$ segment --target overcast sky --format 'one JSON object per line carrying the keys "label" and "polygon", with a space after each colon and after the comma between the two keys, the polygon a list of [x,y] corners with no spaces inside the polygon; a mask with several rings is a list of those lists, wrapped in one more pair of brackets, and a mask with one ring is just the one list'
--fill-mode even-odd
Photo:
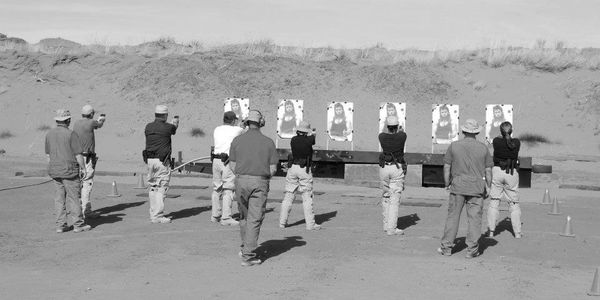
{"label": "overcast sky", "polygon": [[559,40],[572,47],[600,47],[600,0],[237,0],[8,0],[0,0],[0,32],[10,36],[21,37],[33,44],[46,37],[60,37],[82,43],[137,44],[163,37],[173,37],[179,42],[199,41],[209,45],[243,42],[269,39],[278,44],[309,47],[327,46],[349,48],[361,48],[381,44],[387,48],[455,49],[503,45],[530,46],[538,39],[545,39],[550,43]]}

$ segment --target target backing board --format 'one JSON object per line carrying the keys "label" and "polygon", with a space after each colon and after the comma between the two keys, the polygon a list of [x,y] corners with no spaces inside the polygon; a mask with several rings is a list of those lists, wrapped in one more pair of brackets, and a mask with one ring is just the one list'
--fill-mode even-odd
{"label": "target backing board", "polygon": [[231,111],[233,111],[240,120],[241,120],[245,119],[248,115],[250,109],[249,108],[249,102],[250,102],[248,98],[226,98],[224,101],[224,112]]}
{"label": "target backing board", "polygon": [[393,116],[393,115],[398,117],[399,125],[399,130],[405,131],[406,127],[405,128],[406,119],[406,103],[392,102],[384,102],[379,104],[379,133],[387,131],[387,124],[386,120],[388,116]]}
{"label": "target backing board", "polygon": [[485,112],[486,118],[485,132],[486,140],[491,143],[494,138],[500,135],[500,124],[505,121],[507,121],[514,125],[513,122],[513,105],[509,104],[490,104],[486,106]]}
{"label": "target backing board", "polygon": [[280,138],[285,139],[289,139],[295,136],[295,129],[303,118],[303,109],[304,105],[303,100],[287,99],[283,99],[278,103],[277,116],[277,133]]}
{"label": "target backing board", "polygon": [[353,119],[354,111],[352,102],[333,102],[328,105],[327,110],[327,132],[330,138],[331,139],[337,141],[352,141],[353,135]]}
{"label": "target backing board", "polygon": [[459,139],[459,105],[453,104],[432,104],[432,144],[448,144]]}

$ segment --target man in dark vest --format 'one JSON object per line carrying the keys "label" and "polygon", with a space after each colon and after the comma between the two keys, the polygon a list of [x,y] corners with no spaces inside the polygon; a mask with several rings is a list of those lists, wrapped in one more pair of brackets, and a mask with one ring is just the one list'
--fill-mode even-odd
{"label": "man in dark vest", "polygon": [[302,193],[302,197],[305,220],[307,230],[318,230],[322,227],[315,223],[315,218],[313,210],[313,178],[311,170],[310,171],[313,151],[312,147],[315,143],[315,135],[313,134],[309,123],[303,120],[301,121],[296,129],[296,136],[292,137],[290,142],[292,154],[288,161],[288,168],[286,178],[285,193],[281,208],[279,224],[280,228],[285,228],[287,225],[287,221],[295,195],[296,190]]}
{"label": "man in dark vest", "polygon": [[171,171],[171,135],[175,135],[179,123],[179,119],[176,115],[171,123],[167,123],[168,113],[168,108],[164,105],[157,105],[155,109],[155,121],[147,124],[145,128],[146,144],[144,152],[144,159],[148,167],[148,172],[147,179],[149,187],[149,207],[150,219],[152,223],[170,223],[171,219],[164,216],[164,200],[169,186]]}
{"label": "man in dark vest", "polygon": [[404,158],[404,150],[407,137],[405,132],[399,130],[399,121],[397,116],[388,116],[386,120],[387,126],[387,132],[380,133],[378,138],[382,149],[379,160],[380,169],[379,173],[382,191],[383,228],[387,235],[403,235],[403,230],[397,228],[398,213],[401,194],[404,189],[404,185],[406,169],[406,164]]}

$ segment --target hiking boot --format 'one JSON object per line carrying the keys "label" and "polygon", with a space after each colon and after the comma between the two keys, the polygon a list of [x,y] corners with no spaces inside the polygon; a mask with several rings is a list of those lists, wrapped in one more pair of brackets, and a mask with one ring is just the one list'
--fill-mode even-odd
{"label": "hiking boot", "polygon": [[437,251],[440,255],[447,256],[451,256],[451,250],[447,249],[442,249],[441,247],[437,249]]}
{"label": "hiking boot", "polygon": [[242,260],[241,265],[242,266],[249,266],[260,265],[262,262],[262,260],[258,258],[254,257],[256,258],[251,258],[246,260]]}
{"label": "hiking boot", "polygon": [[84,226],[76,227],[73,229],[73,232],[77,233],[81,232],[88,231],[92,228],[91,227],[90,225],[82,225]]}
{"label": "hiking boot", "polygon": [[321,230],[322,228],[322,226],[318,224],[315,224],[309,227],[307,227],[307,230],[312,231]]}
{"label": "hiking boot", "polygon": [[234,226],[239,225],[239,222],[232,218],[228,218],[226,219],[222,219],[220,222],[221,225],[228,226]]}
{"label": "hiking boot", "polygon": [[212,223],[216,223],[220,222],[220,218],[221,218],[220,216],[214,217],[215,216],[211,216],[211,221]]}
{"label": "hiking boot", "polygon": [[387,230],[386,233],[388,236],[397,235],[404,235],[404,231],[400,229],[396,228],[392,230]]}
{"label": "hiking boot", "polygon": [[171,223],[171,219],[166,217],[159,217],[154,219],[153,220],[152,218],[151,223],[156,223],[154,224],[160,223],[164,224],[165,223]]}
{"label": "hiking boot", "polygon": [[475,252],[467,252],[467,255],[466,253],[465,258],[469,259],[477,257],[481,255],[482,254],[478,251],[473,251]]}

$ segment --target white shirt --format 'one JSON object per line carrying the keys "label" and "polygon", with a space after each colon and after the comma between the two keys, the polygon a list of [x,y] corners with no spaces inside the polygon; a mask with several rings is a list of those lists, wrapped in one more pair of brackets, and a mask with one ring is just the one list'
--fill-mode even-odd
{"label": "white shirt", "polygon": [[231,143],[233,139],[243,133],[244,129],[238,126],[226,125],[221,125],[216,127],[213,134],[214,142],[214,153],[216,154],[225,153],[229,154]]}

